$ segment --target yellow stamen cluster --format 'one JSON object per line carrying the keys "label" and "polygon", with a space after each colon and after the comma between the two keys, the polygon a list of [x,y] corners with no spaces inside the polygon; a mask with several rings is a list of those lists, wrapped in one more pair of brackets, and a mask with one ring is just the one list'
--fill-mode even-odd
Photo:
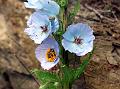
{"label": "yellow stamen cluster", "polygon": [[46,53],[46,58],[48,62],[54,62],[56,58],[56,53],[54,49],[48,48],[47,52]]}

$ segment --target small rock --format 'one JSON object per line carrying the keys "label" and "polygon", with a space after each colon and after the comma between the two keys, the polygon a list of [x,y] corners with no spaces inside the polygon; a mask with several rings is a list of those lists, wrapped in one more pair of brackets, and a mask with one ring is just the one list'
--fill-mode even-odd
{"label": "small rock", "polygon": [[0,41],[3,40],[7,39],[7,34],[6,36],[7,29],[6,22],[4,16],[5,15],[0,14]]}
{"label": "small rock", "polygon": [[120,80],[120,75],[112,71],[110,71],[109,75],[109,79],[113,81],[118,80]]}
{"label": "small rock", "polygon": [[25,73],[14,72],[10,72],[8,73],[10,80],[11,84],[13,88],[14,89],[38,89],[39,87],[39,86],[36,82],[31,75],[23,74]]}
{"label": "small rock", "polygon": [[120,56],[120,48],[117,48],[116,50],[118,55]]}
{"label": "small rock", "polygon": [[97,63],[101,62],[100,61],[100,58],[97,56],[95,54],[91,60]]}
{"label": "small rock", "polygon": [[4,78],[2,74],[0,74],[0,89],[10,89],[10,87],[8,83]]}
{"label": "small rock", "polygon": [[106,52],[106,58],[109,63],[109,64],[114,65],[118,65],[117,61],[114,59],[111,53],[112,52],[108,52],[107,54]]}
{"label": "small rock", "polygon": [[120,65],[120,57],[117,53],[113,53],[114,60],[115,58],[116,60]]}
{"label": "small rock", "polygon": [[2,89],[6,87],[6,84],[2,76],[0,74],[0,89]]}

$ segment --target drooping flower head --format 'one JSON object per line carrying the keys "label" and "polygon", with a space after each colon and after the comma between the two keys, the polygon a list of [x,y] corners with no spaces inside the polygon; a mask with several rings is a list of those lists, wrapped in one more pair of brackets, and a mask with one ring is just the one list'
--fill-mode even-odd
{"label": "drooping flower head", "polygon": [[59,56],[58,58],[59,54],[59,46],[56,40],[50,37],[47,38],[47,39],[42,42],[42,44],[37,47],[35,51],[36,57],[41,64],[41,67],[44,69],[48,70],[55,66],[59,61]]}
{"label": "drooping flower head", "polygon": [[25,29],[25,32],[29,35],[31,39],[35,41],[36,44],[41,44],[41,42],[47,38],[51,33],[57,31],[59,27],[59,23],[57,19],[58,18],[51,19],[49,16],[39,12],[40,11],[37,11],[33,13],[30,17],[27,22],[28,28]]}
{"label": "drooping flower head", "polygon": [[62,40],[62,44],[65,49],[66,50],[67,50],[72,53],[74,53],[79,56],[82,56],[88,53],[89,52],[91,52],[93,48],[93,41],[95,38],[93,34],[93,30],[86,24],[80,23],[76,24],[74,24],[69,26],[67,29],[67,30],[63,35],[64,39]]}
{"label": "drooping flower head", "polygon": [[55,16],[59,14],[59,11],[60,7],[59,6],[55,1],[51,0],[26,0],[29,2],[25,2],[25,6],[28,8],[32,8],[36,10],[40,10],[44,12],[50,14],[48,15],[52,15]]}

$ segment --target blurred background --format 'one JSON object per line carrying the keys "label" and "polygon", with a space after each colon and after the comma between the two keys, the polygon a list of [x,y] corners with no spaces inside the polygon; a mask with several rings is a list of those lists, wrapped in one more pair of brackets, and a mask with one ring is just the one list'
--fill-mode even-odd
{"label": "blurred background", "polygon": [[[87,23],[93,28],[96,39],[94,43],[96,48],[93,57],[90,62],[84,74],[84,82],[81,87],[81,79],[77,80],[74,85],[73,84],[74,89],[120,89],[120,0],[80,0],[81,6],[80,13],[79,11],[77,15],[75,18],[75,22],[82,22]],[[32,68],[39,68],[40,66],[38,62],[36,60],[34,52],[36,46],[29,38],[24,32],[24,30],[26,26],[26,22],[32,12],[32,10],[30,9],[26,9],[24,6],[23,0],[0,0],[0,89],[38,89],[39,85],[38,84],[34,78],[29,72]],[[76,0],[70,0],[71,6],[70,4],[70,10],[73,6]]]}

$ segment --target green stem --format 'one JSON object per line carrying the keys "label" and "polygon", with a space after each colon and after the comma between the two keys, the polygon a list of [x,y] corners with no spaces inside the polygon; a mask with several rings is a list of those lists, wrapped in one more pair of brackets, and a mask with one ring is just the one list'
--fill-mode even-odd
{"label": "green stem", "polygon": [[[61,7],[60,16],[60,18],[63,24],[62,25],[61,31],[64,32],[66,31],[67,23],[67,13],[66,15],[67,11],[67,8]],[[65,51],[63,47],[61,47],[62,52],[62,56],[64,60],[65,58],[64,62],[68,67],[69,65],[68,54],[69,53]],[[61,37],[61,39],[62,39],[62,38]]]}
{"label": "green stem", "polygon": [[63,89],[71,89],[69,87],[69,83],[65,83],[63,87]]}

